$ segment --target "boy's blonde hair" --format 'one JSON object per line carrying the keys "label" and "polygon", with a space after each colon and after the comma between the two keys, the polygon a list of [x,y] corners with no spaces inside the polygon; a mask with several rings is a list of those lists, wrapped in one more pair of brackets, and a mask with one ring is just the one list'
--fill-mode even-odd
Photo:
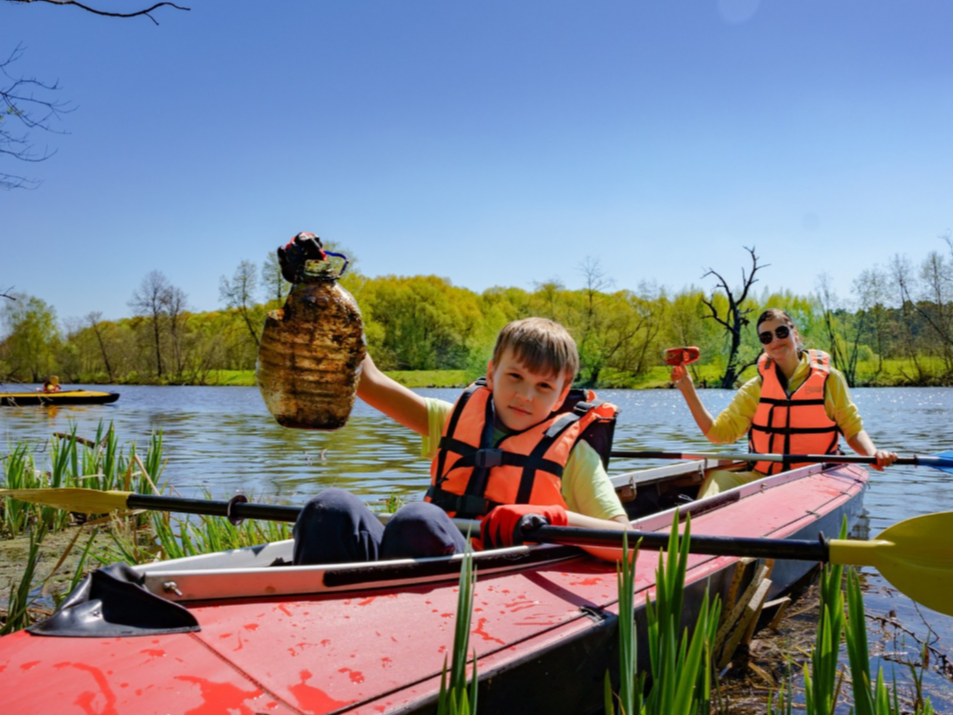
{"label": "boy's blonde hair", "polygon": [[510,350],[517,361],[533,372],[546,375],[564,375],[569,384],[573,381],[579,369],[579,359],[577,347],[572,337],[562,325],[548,319],[537,317],[531,317],[508,323],[500,332],[497,338],[492,358],[495,365],[499,364],[506,350]]}

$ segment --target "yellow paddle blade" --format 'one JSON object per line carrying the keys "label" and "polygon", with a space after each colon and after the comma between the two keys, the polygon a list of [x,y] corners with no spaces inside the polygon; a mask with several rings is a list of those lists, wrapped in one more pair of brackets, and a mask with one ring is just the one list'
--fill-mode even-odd
{"label": "yellow paddle blade", "polygon": [[953,615],[953,546],[949,540],[953,530],[953,512],[941,512],[907,519],[886,529],[873,541],[831,540],[830,545],[830,562],[844,565],[867,565],[875,567],[893,586],[913,600],[945,615]]}
{"label": "yellow paddle blade", "polygon": [[0,497],[4,497],[32,503],[45,505],[77,513],[100,514],[127,508],[126,501],[133,492],[111,491],[105,491],[82,488],[43,488],[39,489],[0,489]]}

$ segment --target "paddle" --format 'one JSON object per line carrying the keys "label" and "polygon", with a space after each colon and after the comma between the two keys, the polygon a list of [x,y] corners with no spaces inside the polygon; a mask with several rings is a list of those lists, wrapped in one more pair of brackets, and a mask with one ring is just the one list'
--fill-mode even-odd
{"label": "paddle", "polygon": [[[941,512],[908,519],[887,528],[875,539],[867,541],[834,539],[806,540],[722,537],[691,534],[689,549],[690,553],[798,560],[858,566],[873,566],[897,589],[913,600],[946,615],[953,615],[953,549],[949,544],[949,534],[953,532],[953,512]],[[621,550],[623,531],[567,527],[542,526],[523,532],[526,541],[592,546],[609,546]],[[643,548],[663,549],[668,547],[669,534],[629,530],[627,534],[629,543],[633,544],[640,539]],[[606,554],[595,554],[608,560],[613,560]]]}
{"label": "paddle", "polygon": [[[794,463],[845,463],[876,464],[876,457],[855,455],[782,454],[728,453],[709,452],[693,453],[651,451],[611,451],[610,456],[614,458],[653,459],[676,459],[693,460],[712,459],[712,460],[789,462]],[[900,465],[927,466],[953,474],[953,452],[945,452],[934,456],[925,456],[899,457],[893,464]]]}
{"label": "paddle", "polygon": [[102,514],[118,510],[132,510],[141,509],[227,517],[234,525],[247,518],[275,521],[296,522],[301,507],[249,503],[244,496],[239,495],[227,501],[143,495],[131,492],[100,490],[70,487],[65,488],[17,489],[0,489],[0,496],[53,507],[72,512],[90,514]]}
{"label": "paddle", "polygon": [[[0,489],[0,496],[83,514],[103,514],[119,510],[151,510],[225,517],[235,526],[245,519],[257,519],[295,523],[302,507],[274,505],[248,502],[244,495],[238,495],[227,501],[146,495],[121,491],[107,491],[84,488],[69,487],[64,488],[16,489]],[[464,533],[476,522],[465,519],[452,519]],[[379,514],[380,520],[386,523],[391,514]]]}
{"label": "paddle", "polygon": [[[838,540],[803,540],[725,537],[693,535],[690,540],[690,553],[785,559],[876,567],[889,582],[912,599],[942,613],[953,616],[953,550],[949,545],[949,534],[953,532],[953,512],[942,512],[909,519],[891,526],[871,541]],[[201,500],[79,488],[40,489],[0,490],[0,496],[51,506],[75,512],[98,514],[120,509],[150,509],[228,517],[234,524],[244,518],[295,522],[300,507],[248,503],[242,495],[227,501]],[[591,548],[591,553],[607,560],[619,560],[623,531],[567,527],[542,526],[524,534],[526,541],[571,544]],[[628,536],[630,544],[641,538],[643,548],[667,549],[669,534],[629,530]]]}

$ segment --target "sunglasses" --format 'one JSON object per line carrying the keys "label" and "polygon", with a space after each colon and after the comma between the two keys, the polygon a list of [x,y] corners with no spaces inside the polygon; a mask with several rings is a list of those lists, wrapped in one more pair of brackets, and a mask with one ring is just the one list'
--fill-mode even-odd
{"label": "sunglasses", "polygon": [[773,333],[770,330],[757,334],[762,345],[767,345],[771,343],[775,336],[780,340],[788,338],[790,334],[790,330],[788,326],[782,325],[777,327]]}

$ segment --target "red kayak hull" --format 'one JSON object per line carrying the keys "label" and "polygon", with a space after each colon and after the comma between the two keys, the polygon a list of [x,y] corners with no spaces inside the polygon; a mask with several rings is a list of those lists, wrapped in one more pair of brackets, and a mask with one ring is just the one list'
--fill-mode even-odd
{"label": "red kayak hull", "polygon": [[[249,713],[385,713],[434,711],[441,670],[452,646],[457,594],[455,581],[353,592],[186,603],[202,627],[196,633],[128,638],[71,638],[35,636],[22,632],[0,639],[0,684],[6,715],[37,713]],[[617,593],[615,565],[582,555],[509,573],[477,575],[471,642],[479,657],[480,712],[584,712],[600,704],[605,669],[616,667]],[[860,512],[868,473],[855,465],[822,469],[813,466],[726,493],[706,511],[706,502],[694,503],[693,534],[780,538],[816,538],[819,531],[835,536],[845,515],[851,523]],[[689,562],[684,622],[692,623],[704,588],[726,593],[737,558],[692,555]],[[637,609],[651,597],[658,552],[644,551],[637,560]],[[807,574],[812,563],[779,561],[772,574],[772,596]],[[673,516],[669,513],[635,521],[635,528],[664,531]]]}

